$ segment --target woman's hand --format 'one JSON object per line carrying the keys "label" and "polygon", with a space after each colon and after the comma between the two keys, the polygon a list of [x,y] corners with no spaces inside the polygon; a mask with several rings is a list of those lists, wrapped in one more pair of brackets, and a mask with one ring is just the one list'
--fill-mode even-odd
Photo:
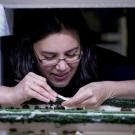
{"label": "woman's hand", "polygon": [[11,97],[16,97],[12,100],[12,104],[15,105],[21,104],[26,101],[31,100],[29,99],[34,98],[44,102],[54,101],[52,102],[56,101],[57,93],[53,91],[49,85],[47,83],[45,78],[38,75],[34,73],[31,72],[27,74],[24,78],[24,79],[19,82],[15,87],[11,87],[11,91],[13,91],[12,94],[13,96]]}
{"label": "woman's hand", "polygon": [[89,108],[97,108],[107,99],[112,97],[112,93],[113,93],[110,88],[111,88],[110,83],[110,81],[105,81],[101,82],[95,82],[88,84],[81,88],[79,90],[74,96],[67,101],[66,101],[62,103],[62,106],[65,106],[73,108],[80,108],[84,107]]}

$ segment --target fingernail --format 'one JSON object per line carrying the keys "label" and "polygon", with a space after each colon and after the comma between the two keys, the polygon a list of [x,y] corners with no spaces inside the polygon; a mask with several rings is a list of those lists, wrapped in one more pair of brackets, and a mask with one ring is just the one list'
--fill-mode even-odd
{"label": "fingernail", "polygon": [[55,92],[54,91],[54,96],[57,97],[59,95]]}
{"label": "fingernail", "polygon": [[56,98],[52,98],[52,101],[55,102],[56,102],[57,99]]}
{"label": "fingernail", "polygon": [[49,103],[51,101],[48,99],[46,99],[46,102]]}

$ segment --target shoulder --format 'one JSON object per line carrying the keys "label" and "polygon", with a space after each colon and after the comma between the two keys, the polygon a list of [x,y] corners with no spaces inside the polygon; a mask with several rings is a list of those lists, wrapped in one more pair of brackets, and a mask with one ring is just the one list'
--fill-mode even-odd
{"label": "shoulder", "polygon": [[127,57],[124,56],[116,52],[112,51],[111,50],[99,47],[96,47],[95,50],[96,50],[96,54],[98,62],[102,64],[125,64],[129,62]]}
{"label": "shoulder", "polygon": [[97,47],[96,49],[97,63],[98,67],[99,77],[101,80],[122,80],[135,79],[135,64],[130,62],[128,58],[120,54],[107,49]]}

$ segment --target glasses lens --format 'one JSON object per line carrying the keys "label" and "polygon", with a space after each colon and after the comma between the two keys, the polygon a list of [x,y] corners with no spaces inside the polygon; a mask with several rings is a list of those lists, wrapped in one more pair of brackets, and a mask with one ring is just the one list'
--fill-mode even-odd
{"label": "glasses lens", "polygon": [[43,65],[48,66],[53,66],[57,64],[58,63],[58,59],[54,60],[43,60],[41,61]]}
{"label": "glasses lens", "polygon": [[74,57],[70,58],[66,58],[66,62],[68,63],[72,63],[76,62],[80,59],[80,55],[75,55]]}
{"label": "glasses lens", "polygon": [[72,57],[67,57],[62,59],[58,59],[48,60],[45,59],[41,60],[41,63],[46,66],[53,66],[58,64],[60,62],[58,61],[64,60],[65,62],[70,64],[71,62],[71,64],[77,62],[79,59],[80,61],[80,55],[76,55]]}

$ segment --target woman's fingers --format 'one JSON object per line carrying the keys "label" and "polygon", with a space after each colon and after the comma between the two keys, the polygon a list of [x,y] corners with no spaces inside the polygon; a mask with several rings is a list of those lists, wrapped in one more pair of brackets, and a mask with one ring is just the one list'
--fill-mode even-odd
{"label": "woman's fingers", "polygon": [[33,82],[35,83],[46,90],[47,92],[48,90],[48,94],[49,93],[55,97],[57,96],[57,93],[53,90],[52,89],[47,83],[46,80],[47,79],[34,73],[29,73],[32,78]]}
{"label": "woman's fingers", "polygon": [[88,108],[94,109],[99,107],[100,103],[99,105],[100,102],[94,97],[90,98],[84,101],[80,104],[77,106]]}
{"label": "woman's fingers", "polygon": [[47,84],[46,79],[41,76],[34,74],[36,73],[31,73],[31,72],[27,74],[22,81],[19,82],[18,86],[20,90],[19,90],[22,94],[24,98],[24,101],[26,101],[26,100],[31,98],[42,99],[42,101],[47,101],[47,102],[51,100],[51,101],[55,102],[56,101],[57,93],[51,89],[51,87]]}
{"label": "woman's fingers", "polygon": [[[38,82],[35,82],[31,81],[30,85],[29,83],[29,87],[33,92],[34,90],[37,94],[38,95],[39,94],[48,99],[55,102],[56,101],[56,97],[51,94],[44,88],[39,85]],[[35,96],[34,98],[36,98]]]}
{"label": "woman's fingers", "polygon": [[76,100],[72,99],[68,101],[63,102],[62,105],[63,106],[71,107],[76,108],[84,108],[82,107],[89,108],[95,108],[99,107],[100,104],[99,104],[98,100],[94,97],[91,97],[87,98],[83,98],[83,100],[81,99],[82,102],[77,101],[80,99],[74,99]]}
{"label": "woman's fingers", "polygon": [[46,78],[43,77],[36,74],[32,72],[30,72],[27,74],[33,78],[38,79],[36,80],[46,81]]}
{"label": "woman's fingers", "polygon": [[91,91],[88,91],[87,93],[86,89],[82,88],[74,95],[76,96],[74,96],[67,101],[63,102],[62,105],[64,106],[68,106],[73,107],[81,105],[81,103],[88,99],[92,97],[92,95],[93,95]]}
{"label": "woman's fingers", "polygon": [[79,107],[95,108],[99,107],[99,105],[101,105],[104,101],[110,97],[111,97],[110,90],[109,91],[110,87],[108,89],[108,83],[107,81],[105,82],[94,82],[87,85],[83,87],[77,92],[75,96],[74,96],[69,100],[62,103],[63,106],[72,107],[77,107],[81,108]]}
{"label": "woman's fingers", "polygon": [[46,102],[48,102],[46,103],[50,102],[50,99],[49,98],[42,95],[36,91],[35,90],[31,90],[30,92],[29,90],[29,96],[30,94],[32,98],[35,98],[41,101]]}

